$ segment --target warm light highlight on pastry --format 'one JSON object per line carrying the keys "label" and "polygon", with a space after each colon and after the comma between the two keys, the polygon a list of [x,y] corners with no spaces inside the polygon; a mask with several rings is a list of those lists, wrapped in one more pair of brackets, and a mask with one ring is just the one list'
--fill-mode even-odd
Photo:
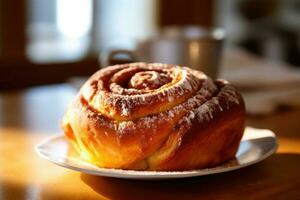
{"label": "warm light highlight on pastry", "polygon": [[63,121],[63,128],[66,136],[84,158],[100,167],[143,170],[182,170],[195,169],[215,166],[235,157],[244,129],[245,113],[244,103],[239,93],[227,82],[223,80],[213,81],[201,72],[184,67],[155,63],[151,64],[141,63],[131,63],[133,64],[115,65],[98,71],[83,85],[79,93],[65,115]]}

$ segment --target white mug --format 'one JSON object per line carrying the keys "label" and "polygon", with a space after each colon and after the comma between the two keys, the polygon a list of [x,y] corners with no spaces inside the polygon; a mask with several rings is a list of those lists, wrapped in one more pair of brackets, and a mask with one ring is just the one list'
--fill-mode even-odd
{"label": "white mug", "polygon": [[133,62],[146,62],[151,63],[156,62],[180,65],[183,66],[187,66],[202,71],[211,77],[216,78],[218,74],[218,69],[222,45],[224,37],[224,31],[221,29],[208,30],[193,26],[186,27],[170,27],[165,29],[157,36],[138,42],[136,49],[134,51],[122,49],[111,50],[104,59],[102,56],[102,66],[110,65],[111,61],[116,57],[122,55],[128,57]]}

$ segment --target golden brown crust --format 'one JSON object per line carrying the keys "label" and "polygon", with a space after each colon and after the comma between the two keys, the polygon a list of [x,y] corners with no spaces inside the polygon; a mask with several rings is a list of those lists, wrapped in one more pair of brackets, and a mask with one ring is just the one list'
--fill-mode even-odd
{"label": "golden brown crust", "polygon": [[101,167],[114,168],[148,170],[180,170],[200,168],[214,166],[234,157],[244,130],[245,111],[243,99],[230,84],[223,80],[213,81],[202,73],[188,68],[170,65],[158,64],[134,63],[109,67],[94,74],[84,85],[65,115],[63,121],[63,128],[66,136],[78,150],[84,158]]}

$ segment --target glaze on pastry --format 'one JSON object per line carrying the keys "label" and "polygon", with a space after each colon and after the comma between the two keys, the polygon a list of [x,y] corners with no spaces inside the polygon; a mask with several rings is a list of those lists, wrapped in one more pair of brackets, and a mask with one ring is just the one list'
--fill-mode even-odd
{"label": "glaze on pastry", "polygon": [[243,99],[233,86],[224,80],[213,81],[203,73],[189,68],[172,65],[161,64],[132,63],[128,64],[111,66],[98,71],[85,83],[64,116],[62,125],[66,136],[84,159],[100,167],[109,168],[144,170],[184,170],[204,168],[215,166],[234,158],[244,130],[245,110]]}

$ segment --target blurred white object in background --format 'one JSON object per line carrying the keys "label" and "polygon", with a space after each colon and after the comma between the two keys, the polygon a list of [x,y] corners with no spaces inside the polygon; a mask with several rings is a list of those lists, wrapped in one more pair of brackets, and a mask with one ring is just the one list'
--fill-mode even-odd
{"label": "blurred white object in background", "polygon": [[29,0],[28,3],[27,35],[28,39],[27,52],[27,56],[31,62],[38,63],[53,63],[74,62],[82,59],[89,53],[91,40],[92,20],[93,13],[92,0]]}
{"label": "blurred white object in background", "polygon": [[275,111],[280,106],[300,107],[300,70],[279,62],[272,62],[260,59],[236,47],[229,47],[225,50],[221,67],[221,77],[228,80],[241,91],[245,100],[247,112],[249,114],[268,114]]}
{"label": "blurred white object in background", "polygon": [[137,39],[142,39],[146,38],[150,35],[154,34],[157,30],[156,14],[157,10],[157,0],[98,0],[97,4],[98,12],[94,14],[99,19],[96,23],[97,28],[96,41],[98,45],[98,50],[100,51],[112,48],[134,48]]}
{"label": "blurred white object in background", "polygon": [[73,38],[79,38],[83,37],[88,34],[91,29],[92,23],[92,1],[90,0],[60,0],[56,2],[56,10],[57,14],[56,16],[57,26],[58,30],[63,36]]}

